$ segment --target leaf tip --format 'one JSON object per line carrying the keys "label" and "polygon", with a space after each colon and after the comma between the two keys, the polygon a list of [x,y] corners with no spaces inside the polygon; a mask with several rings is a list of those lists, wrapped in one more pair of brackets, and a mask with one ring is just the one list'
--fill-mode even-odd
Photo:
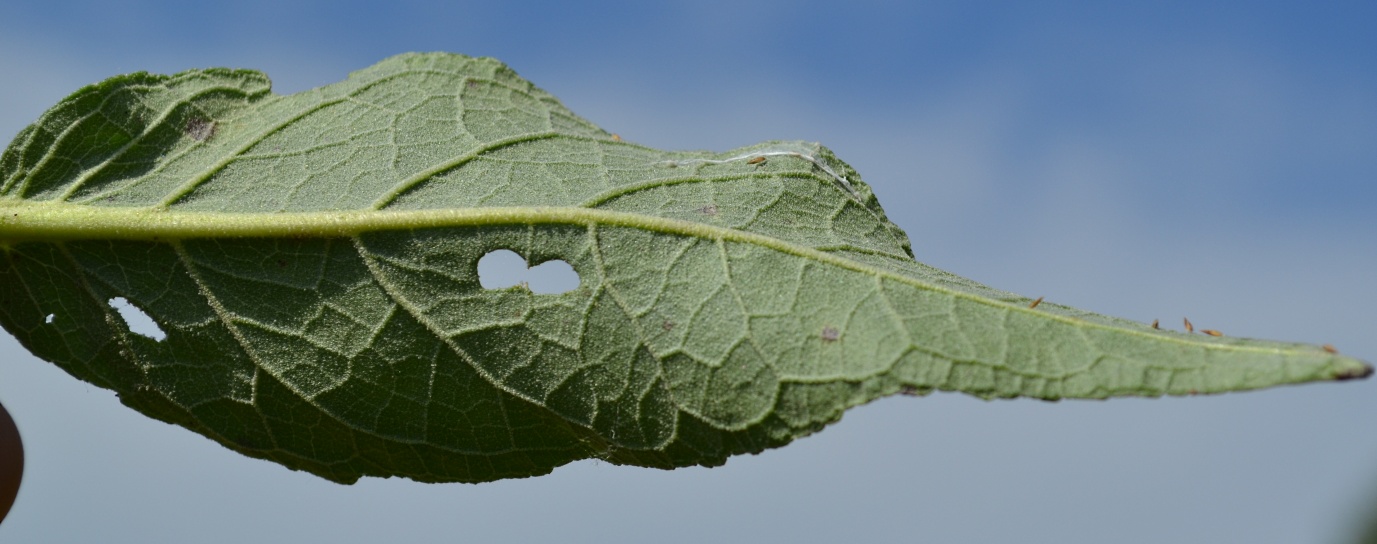
{"label": "leaf tip", "polygon": [[1346,368],[1335,373],[1334,377],[1334,381],[1345,381],[1361,379],[1365,379],[1371,376],[1374,371],[1372,365],[1365,363],[1360,363],[1358,367]]}

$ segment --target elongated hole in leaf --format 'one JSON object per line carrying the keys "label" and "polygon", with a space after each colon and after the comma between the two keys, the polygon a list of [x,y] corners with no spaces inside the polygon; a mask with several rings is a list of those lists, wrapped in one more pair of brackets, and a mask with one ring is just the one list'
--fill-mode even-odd
{"label": "elongated hole in leaf", "polygon": [[160,342],[166,338],[166,334],[151,317],[142,310],[122,297],[116,297],[108,301],[109,306],[116,310],[132,332],[148,337]]}
{"label": "elongated hole in leaf", "polygon": [[54,322],[55,318],[55,314],[51,313],[45,317],[44,323],[47,324],[51,324]]}

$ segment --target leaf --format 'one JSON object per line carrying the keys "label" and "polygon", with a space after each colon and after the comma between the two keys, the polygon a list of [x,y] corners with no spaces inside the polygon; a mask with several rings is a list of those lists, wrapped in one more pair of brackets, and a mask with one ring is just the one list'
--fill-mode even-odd
{"label": "leaf", "polygon": [[[724,153],[658,151],[623,141],[582,119],[496,61],[444,54],[412,54],[391,58],[333,85],[289,96],[272,95],[265,75],[245,70],[194,70],[170,76],[131,73],[79,90],[20,133],[0,160],[0,321],[25,347],[82,380],[117,391],[124,403],[154,418],[185,426],[235,450],[344,483],[366,475],[472,482],[543,474],[573,460],[596,456],[613,463],[665,468],[723,463],[728,456],[781,446],[839,419],[846,408],[898,393],[961,391],[986,398],[1091,398],[1201,394],[1368,376],[1370,366],[1322,347],[1171,332],[997,291],[914,261],[906,235],[887,219],[867,184],[827,149],[803,142],[769,142]],[[558,295],[481,287],[475,268],[480,257],[499,248],[517,251],[534,264],[563,259],[581,276],[578,289]],[[131,331],[125,314],[151,316],[157,334]]]}

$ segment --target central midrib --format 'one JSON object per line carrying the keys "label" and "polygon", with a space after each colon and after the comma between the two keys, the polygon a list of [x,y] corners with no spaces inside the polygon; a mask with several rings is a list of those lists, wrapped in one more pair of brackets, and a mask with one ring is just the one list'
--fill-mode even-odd
{"label": "central midrib", "polygon": [[[224,238],[309,238],[352,237],[369,232],[455,227],[547,224],[617,226],[681,236],[745,243],[893,281],[1006,310],[1036,312],[1024,305],[1007,303],[939,285],[762,234],[682,220],[633,213],[578,207],[502,207],[408,210],[363,210],[265,213],[167,211],[0,199],[0,246],[27,241],[116,240],[159,241]],[[1036,310],[1040,317],[1088,328],[1098,328],[1148,337],[1148,333]],[[1276,351],[1276,347],[1245,346],[1201,342],[1192,338],[1152,335],[1156,339],[1228,350],[1255,351]]]}

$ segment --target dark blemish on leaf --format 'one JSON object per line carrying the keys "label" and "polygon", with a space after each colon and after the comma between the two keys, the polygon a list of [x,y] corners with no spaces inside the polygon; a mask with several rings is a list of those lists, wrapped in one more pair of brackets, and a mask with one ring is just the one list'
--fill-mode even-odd
{"label": "dark blemish on leaf", "polygon": [[919,396],[919,390],[917,387],[910,385],[903,385],[899,391],[899,394],[905,396],[911,396],[915,397]]}
{"label": "dark blemish on leaf", "polygon": [[1219,337],[1223,336],[1223,333],[1217,330],[1211,329],[1202,329],[1201,332],[1205,334],[1210,336]]}
{"label": "dark blemish on leaf", "polygon": [[207,119],[196,117],[188,119],[185,128],[185,134],[196,141],[205,141],[214,136],[216,130],[216,126],[215,122]]}
{"label": "dark blemish on leaf", "polygon": [[1184,327],[1188,333],[1194,333],[1194,327],[1188,318],[1183,318]]}
{"label": "dark blemish on leaf", "polygon": [[1031,302],[1028,306],[1029,309],[1034,309],[1040,305],[1045,298],[1041,296]]}
{"label": "dark blemish on leaf", "polygon": [[714,216],[718,214],[718,207],[715,205],[707,205],[697,209],[698,212],[705,215]]}
{"label": "dark blemish on leaf", "polygon": [[665,320],[662,324],[663,331],[668,332],[672,330],[675,326],[674,322],[669,320]]}
{"label": "dark blemish on leaf", "polygon": [[1151,325],[1151,328],[1155,329],[1159,329],[1159,321],[1158,319],[1154,319]]}
{"label": "dark blemish on leaf", "polygon": [[837,341],[840,337],[840,333],[837,328],[830,326],[824,326],[819,337],[825,342],[832,342]]}
{"label": "dark blemish on leaf", "polygon": [[1351,369],[1340,372],[1336,374],[1334,379],[1337,381],[1342,381],[1367,378],[1373,374],[1373,367],[1369,365],[1365,365],[1359,369]]}

